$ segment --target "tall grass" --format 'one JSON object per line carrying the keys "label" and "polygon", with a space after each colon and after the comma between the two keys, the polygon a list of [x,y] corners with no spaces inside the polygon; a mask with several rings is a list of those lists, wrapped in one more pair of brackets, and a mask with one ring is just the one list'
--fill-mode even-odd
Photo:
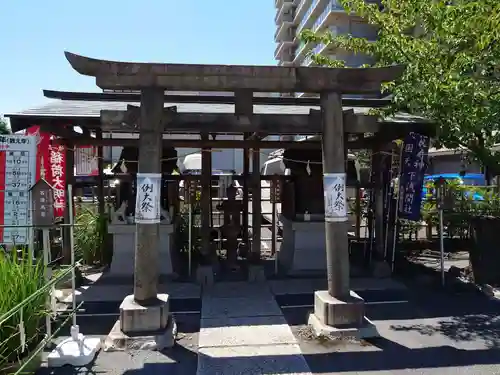
{"label": "tall grass", "polygon": [[106,263],[106,257],[104,253],[106,251],[107,219],[106,215],[100,215],[90,208],[82,205],[77,211],[74,231],[75,249],[75,257],[79,260],[81,259],[84,264],[90,265],[101,264]]}
{"label": "tall grass", "polygon": [[[29,253],[25,249],[20,251],[13,251],[9,254],[0,251],[0,316],[6,314],[27,298],[39,290],[45,284],[44,273],[45,268],[42,260],[34,263]],[[21,317],[21,312],[12,316],[0,326],[0,370],[26,356],[27,352],[22,353],[19,325]],[[46,303],[48,292],[39,295],[23,306],[22,311],[27,351],[37,346],[42,338],[41,333],[42,318],[47,314]]]}

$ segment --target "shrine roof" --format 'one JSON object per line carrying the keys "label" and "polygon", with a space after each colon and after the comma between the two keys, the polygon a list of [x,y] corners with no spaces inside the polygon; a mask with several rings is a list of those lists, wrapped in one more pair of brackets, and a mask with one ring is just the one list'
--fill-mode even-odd
{"label": "shrine roof", "polygon": [[[127,110],[127,105],[133,104],[139,106],[141,103],[133,102],[102,101],[65,100],[50,100],[45,104],[38,107],[30,108],[16,113],[6,114],[5,116],[10,118],[12,130],[18,131],[30,126],[38,121],[56,120],[59,123],[65,121],[69,123],[85,125],[84,122],[92,124],[99,124],[101,110]],[[177,106],[177,113],[210,113],[233,114],[235,109],[233,104],[178,103],[165,103],[165,107]],[[308,115],[311,109],[320,109],[319,106],[289,105],[263,105],[255,104],[254,113],[261,114]],[[381,122],[402,123],[425,123],[426,121],[422,118],[401,113],[389,119],[385,119]],[[366,114],[370,111],[371,107],[344,107],[344,110],[352,109],[357,114]]]}

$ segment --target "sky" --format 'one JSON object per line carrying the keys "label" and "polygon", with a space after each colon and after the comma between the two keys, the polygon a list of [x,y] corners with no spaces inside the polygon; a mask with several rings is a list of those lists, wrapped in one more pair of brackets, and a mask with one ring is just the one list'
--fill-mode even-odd
{"label": "sky", "polygon": [[72,70],[63,53],[67,51],[90,57],[124,61],[177,63],[275,65],[274,54],[275,11],[273,0],[138,0],[91,0],[79,1],[47,0],[43,1],[25,0],[0,0],[0,88],[0,114],[11,113],[43,104],[49,100],[43,97],[42,89],[89,92],[99,90],[91,77],[82,76]]}

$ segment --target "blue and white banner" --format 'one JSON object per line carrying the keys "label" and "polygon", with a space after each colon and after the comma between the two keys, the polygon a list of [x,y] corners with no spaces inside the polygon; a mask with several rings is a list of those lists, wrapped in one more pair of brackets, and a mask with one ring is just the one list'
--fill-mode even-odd
{"label": "blue and white banner", "polygon": [[405,138],[403,145],[401,163],[401,174],[399,180],[399,217],[405,219],[418,222],[421,218],[421,209],[423,182],[428,163],[429,137],[412,132]]}

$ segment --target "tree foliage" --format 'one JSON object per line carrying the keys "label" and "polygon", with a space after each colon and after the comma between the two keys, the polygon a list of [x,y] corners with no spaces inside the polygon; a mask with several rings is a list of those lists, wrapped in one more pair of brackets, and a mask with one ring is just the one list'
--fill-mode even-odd
{"label": "tree foliage", "polygon": [[[491,151],[491,146],[500,142],[500,0],[382,0],[382,6],[360,0],[340,0],[347,12],[353,12],[378,28],[378,38],[375,42],[346,35],[333,35],[329,33],[315,33],[307,29],[300,35],[303,41],[330,44],[331,47],[372,56],[376,66],[385,66],[393,64],[403,64],[407,67],[402,77],[396,81],[385,85],[383,89],[392,95],[392,105],[384,110],[386,116],[400,111],[427,118],[438,125],[437,145],[452,148],[462,147],[470,150],[473,156],[485,165],[499,172],[500,155]],[[326,66],[343,66],[344,62],[317,55],[311,57],[316,64]]]}
{"label": "tree foliage", "polygon": [[0,134],[2,135],[7,134],[11,134],[11,131],[6,119],[2,117],[0,117]]}

